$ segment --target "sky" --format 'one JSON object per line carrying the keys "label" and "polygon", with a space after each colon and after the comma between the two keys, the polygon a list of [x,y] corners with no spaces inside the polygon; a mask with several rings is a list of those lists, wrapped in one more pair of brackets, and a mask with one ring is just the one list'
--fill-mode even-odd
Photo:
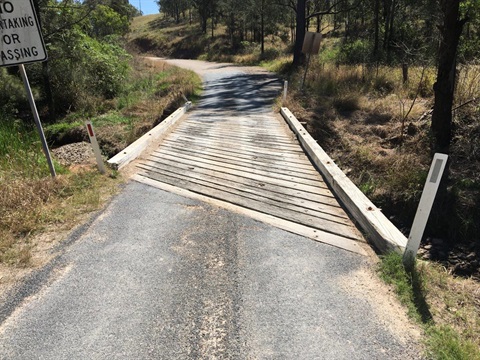
{"label": "sky", "polygon": [[131,4],[142,11],[144,15],[154,14],[158,13],[158,5],[155,0],[129,0],[130,4]]}

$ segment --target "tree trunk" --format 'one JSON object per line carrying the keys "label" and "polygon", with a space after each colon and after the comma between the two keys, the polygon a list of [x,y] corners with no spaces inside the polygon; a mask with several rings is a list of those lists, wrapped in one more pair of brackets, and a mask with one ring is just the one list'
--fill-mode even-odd
{"label": "tree trunk", "polygon": [[435,152],[448,153],[452,137],[452,108],[454,96],[454,91],[456,68],[456,61],[457,49],[461,33],[467,19],[459,20],[459,8],[460,0],[444,0],[441,2],[443,15],[443,24],[440,28],[441,36],[441,43],[439,48],[437,80],[434,86],[434,90],[435,96],[431,127],[434,138],[434,143],[433,148]]}
{"label": "tree trunk", "polygon": [[296,11],[297,9],[296,18],[296,35],[294,49],[294,54],[293,65],[298,66],[303,65],[305,61],[305,56],[302,52],[303,43],[305,35],[306,19],[306,0],[297,0],[297,4]]}
{"label": "tree trunk", "polygon": [[379,42],[379,18],[380,4],[380,0],[375,0],[375,6],[374,10],[375,14],[374,21],[374,43],[373,56],[375,60],[378,60]]}
{"label": "tree trunk", "polygon": [[405,84],[407,83],[409,79],[408,72],[409,68],[407,63],[405,62],[403,62],[402,65],[402,70],[403,84]]}
{"label": "tree trunk", "polygon": [[261,53],[263,56],[265,49],[265,30],[264,13],[264,9],[262,9],[261,16]]}
{"label": "tree trunk", "polygon": [[[56,118],[56,107],[51,84],[50,79],[49,64],[47,60],[42,63],[42,76],[43,86],[45,93],[45,95],[49,110],[49,116],[52,121]],[[41,30],[42,28],[42,21],[41,17],[39,1],[36,0],[33,2],[35,11],[37,15],[38,23]]]}

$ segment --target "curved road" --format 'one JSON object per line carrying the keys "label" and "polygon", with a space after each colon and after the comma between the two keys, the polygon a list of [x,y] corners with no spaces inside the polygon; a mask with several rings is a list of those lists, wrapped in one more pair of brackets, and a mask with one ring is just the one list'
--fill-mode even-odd
{"label": "curved road", "polygon": [[[417,345],[418,333],[409,323],[371,271],[374,260],[298,236],[214,206],[166,192],[140,183],[130,182],[99,216],[72,237],[55,260],[33,276],[0,306],[0,359],[338,359],[420,359]],[[206,83],[206,90],[201,105],[211,107],[212,114],[220,108],[246,112],[251,111],[269,113],[272,99],[279,91],[270,75],[268,95],[260,90],[269,75],[241,68],[178,60],[177,64],[200,70]],[[223,93],[221,104],[215,100],[218,93]]]}

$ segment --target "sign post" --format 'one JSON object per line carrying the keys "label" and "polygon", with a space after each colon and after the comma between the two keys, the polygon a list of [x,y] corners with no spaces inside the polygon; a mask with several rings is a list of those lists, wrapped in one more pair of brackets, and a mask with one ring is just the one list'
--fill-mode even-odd
{"label": "sign post", "polygon": [[303,53],[308,54],[306,67],[305,70],[304,75],[301,86],[302,91],[305,83],[308,70],[310,62],[311,55],[313,54],[315,55],[319,53],[321,40],[322,38],[322,33],[308,32],[305,35],[302,51]]}
{"label": "sign post", "polygon": [[28,98],[42,145],[52,177],[56,176],[55,170],[53,164],[43,130],[33,96],[26,72],[23,64],[47,60],[47,54],[32,1],[33,0],[0,0],[0,66],[11,66],[18,65],[21,76],[24,83]]}
{"label": "sign post", "polygon": [[414,263],[426,225],[435,199],[448,158],[447,154],[436,153],[432,162],[419,204],[412,226],[405,251],[403,257],[403,262],[406,267],[412,267]]}

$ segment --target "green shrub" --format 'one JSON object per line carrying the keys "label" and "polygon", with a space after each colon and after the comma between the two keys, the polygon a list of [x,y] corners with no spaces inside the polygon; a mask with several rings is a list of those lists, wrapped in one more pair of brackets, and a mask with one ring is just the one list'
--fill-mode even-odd
{"label": "green shrub", "polygon": [[9,74],[8,73],[6,68],[0,68],[0,106],[2,110],[0,115],[14,114],[17,110],[19,102],[26,102],[26,96],[25,89],[22,82],[20,78],[14,76]]}
{"label": "green shrub", "polygon": [[347,42],[343,44],[340,50],[339,54],[339,58],[340,62],[347,64],[358,64],[363,63],[367,61],[370,53],[371,53],[370,46],[367,41],[363,40],[356,40],[353,42]]}

